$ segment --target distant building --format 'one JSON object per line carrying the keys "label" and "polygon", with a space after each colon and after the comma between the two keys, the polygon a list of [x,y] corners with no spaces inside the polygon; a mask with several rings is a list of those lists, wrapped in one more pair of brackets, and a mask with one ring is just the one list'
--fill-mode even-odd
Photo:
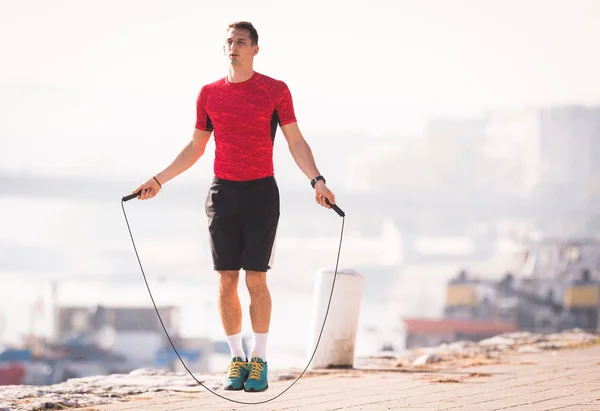
{"label": "distant building", "polygon": [[[130,332],[135,331],[164,333],[154,307],[118,307],[112,306],[108,307],[100,306],[96,307],[78,306],[59,307],[59,321],[58,325],[59,339],[63,339],[74,333],[86,331],[94,332],[109,327],[117,332]],[[178,333],[178,319],[179,313],[177,307],[160,307],[159,311],[166,328],[174,333]]]}
{"label": "distant building", "polygon": [[541,182],[542,144],[542,137],[539,111],[533,110],[518,110],[497,112],[491,115],[485,129],[483,154],[490,170],[492,170],[489,183],[493,183],[493,187],[498,193],[522,197],[528,197]]}
{"label": "distant building", "polygon": [[[58,308],[58,323],[59,341],[79,340],[95,344],[102,348],[111,350],[143,365],[151,364],[158,350],[165,346],[165,335],[154,307],[104,306],[91,307],[83,306],[64,306]],[[178,340],[180,335],[179,324],[179,308],[169,306],[167,307],[158,307],[163,323],[171,338]]]}
{"label": "distant building", "polygon": [[526,198],[542,190],[546,192],[571,186],[582,192],[600,194],[600,107],[565,106],[555,108],[502,110],[492,111],[477,118],[432,120],[421,136],[403,143],[366,149],[349,161],[347,186],[349,190],[392,189],[417,190],[419,195],[428,192],[458,191],[478,193],[489,192]]}
{"label": "distant building", "polygon": [[551,183],[562,183],[581,182],[587,180],[595,174],[600,173],[600,107],[589,108],[585,107],[566,107],[553,109],[543,110],[540,116],[542,139],[542,180]]}
{"label": "distant building", "polygon": [[596,184],[600,175],[600,107],[593,108],[573,106],[535,110],[518,110],[492,113],[486,132],[486,156],[497,162],[498,174],[494,182],[495,187],[502,192],[526,197],[539,189],[546,193],[570,187],[585,196]]}

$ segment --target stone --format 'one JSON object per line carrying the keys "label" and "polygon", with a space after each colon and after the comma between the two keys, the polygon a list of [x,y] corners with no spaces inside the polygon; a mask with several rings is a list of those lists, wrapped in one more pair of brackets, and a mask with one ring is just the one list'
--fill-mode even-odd
{"label": "stone", "polygon": [[440,358],[435,354],[430,353],[432,354],[424,354],[418,357],[413,363],[414,366],[422,366],[427,364],[431,364],[440,361]]}
{"label": "stone", "polygon": [[524,354],[529,353],[536,353],[541,351],[539,347],[532,345],[526,345],[518,348],[517,352],[520,353]]}

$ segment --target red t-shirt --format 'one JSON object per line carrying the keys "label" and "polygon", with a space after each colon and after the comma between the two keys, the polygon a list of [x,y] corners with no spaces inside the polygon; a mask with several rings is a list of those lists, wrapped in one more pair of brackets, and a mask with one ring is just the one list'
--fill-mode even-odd
{"label": "red t-shirt", "polygon": [[247,81],[236,83],[229,82],[226,77],[202,87],[197,99],[197,110],[196,129],[214,131],[215,147],[214,175],[218,178],[237,181],[244,181],[262,178],[274,175],[273,158],[273,146],[277,125],[283,126],[296,121],[291,93],[286,84],[282,81],[254,72],[253,76]]}

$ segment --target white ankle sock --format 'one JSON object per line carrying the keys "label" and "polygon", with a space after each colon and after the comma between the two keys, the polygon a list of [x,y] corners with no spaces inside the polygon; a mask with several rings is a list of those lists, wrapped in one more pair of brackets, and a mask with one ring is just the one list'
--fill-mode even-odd
{"label": "white ankle sock", "polygon": [[254,332],[254,350],[253,356],[255,355],[261,359],[266,362],[266,350],[268,333],[258,333]]}
{"label": "white ankle sock", "polygon": [[243,348],[242,337],[242,332],[227,336],[228,343],[231,353],[231,357],[235,357],[239,356],[245,360],[246,358]]}

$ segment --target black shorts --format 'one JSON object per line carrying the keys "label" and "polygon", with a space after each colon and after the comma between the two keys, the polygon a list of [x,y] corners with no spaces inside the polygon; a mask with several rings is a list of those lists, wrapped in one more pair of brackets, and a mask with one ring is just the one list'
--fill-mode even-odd
{"label": "black shorts", "polygon": [[208,220],[209,237],[214,269],[218,271],[240,269],[265,272],[272,267],[273,251],[280,212],[280,203],[279,190],[274,176],[260,179],[240,182],[215,178],[210,186],[205,203],[205,209]]}

